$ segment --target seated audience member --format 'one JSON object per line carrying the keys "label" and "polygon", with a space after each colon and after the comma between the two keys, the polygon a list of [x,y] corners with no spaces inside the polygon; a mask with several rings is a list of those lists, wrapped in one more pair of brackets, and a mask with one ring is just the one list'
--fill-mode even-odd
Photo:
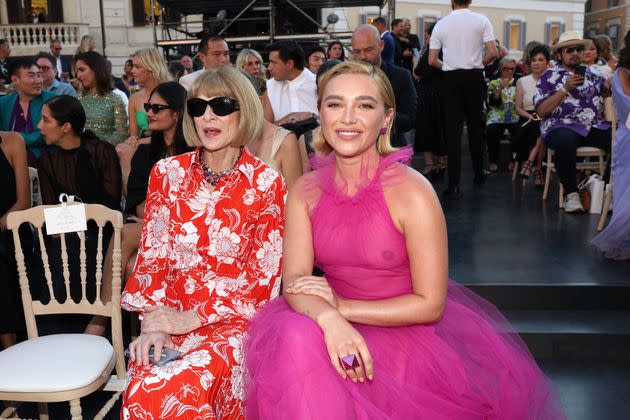
{"label": "seated audience member", "polygon": [[594,37],[595,42],[598,46],[599,54],[603,61],[607,63],[610,68],[614,71],[616,69],[618,60],[616,56],[612,53],[612,42],[611,38],[607,35],[603,34],[599,34]]}
{"label": "seated audience member", "polygon": [[115,145],[120,143],[127,138],[128,132],[127,113],[123,101],[120,96],[113,92],[111,75],[107,70],[107,64],[105,58],[96,52],[92,51],[78,55],[75,59],[75,67],[77,78],[81,85],[80,92],[78,98],[85,111],[87,118],[85,124],[86,129],[91,130],[100,139]]}
{"label": "seated audience member", "polygon": [[68,81],[71,75],[72,71],[72,66],[70,60],[66,57],[61,54],[63,47],[61,42],[59,38],[53,38],[50,42],[50,53],[54,60],[54,66],[57,72],[59,78],[63,81]]}
{"label": "seated audience member", "polygon": [[[429,47],[431,37],[435,24],[431,24],[425,29],[424,38],[424,48],[414,72],[414,78],[418,80],[418,104],[417,109],[414,148],[417,153],[424,153],[424,167],[422,173],[425,177],[438,178],[444,175],[446,168],[446,147],[445,114],[443,96],[444,71],[429,65]],[[442,60],[442,53],[438,58]]]}
{"label": "seated audience member", "polygon": [[77,56],[87,52],[89,52],[93,51],[96,47],[96,41],[93,36],[89,35],[85,35],[81,38],[79,46],[76,51],[75,54],[75,62]]}
{"label": "seated audience member", "polygon": [[20,133],[27,147],[28,161],[29,166],[35,167],[38,159],[46,150],[44,141],[37,127],[41,117],[43,103],[57,94],[42,89],[43,82],[41,72],[35,61],[25,58],[18,58],[13,61],[10,70],[11,80],[17,90],[0,98],[0,131],[12,131]]}
{"label": "seated audience member", "polygon": [[[136,258],[140,237],[150,173],[152,168],[159,160],[184,153],[190,151],[183,134],[183,117],[187,93],[184,87],[175,82],[167,82],[159,85],[150,93],[148,100],[144,105],[146,109],[151,135],[150,144],[140,144],[135,153],[132,160],[127,192],[125,213],[127,218],[122,230],[122,248],[121,252],[122,274],[123,281],[131,275]],[[106,303],[110,298],[112,275],[111,268],[113,245],[111,241],[105,260],[102,294]],[[108,318],[99,316],[95,316],[85,333],[100,335],[104,334]]]}
{"label": "seated audience member", "polygon": [[[296,135],[292,132],[274,124],[268,121],[264,120],[263,129],[258,139],[253,139],[246,145],[252,153],[266,164],[280,173],[284,178],[289,189],[302,174],[302,161]],[[241,69],[242,74],[248,78],[256,91],[257,95],[261,96],[257,81],[252,75]]]}
{"label": "seated audience member", "polygon": [[129,122],[129,137],[121,144],[117,145],[116,149],[119,155],[123,176],[123,193],[126,194],[131,160],[137,148],[139,143],[149,143],[150,130],[144,105],[157,85],[172,80],[166,64],[162,55],[155,48],[145,48],[136,51],[132,57],[133,68],[132,72],[134,79],[138,84],[140,88],[130,99],[128,108]]}
{"label": "seated audience member", "polygon": [[612,77],[613,71],[609,65],[604,60],[600,58],[601,50],[600,52],[599,41],[592,37],[585,37],[585,47],[582,59],[582,64],[591,67],[599,72],[606,80],[610,80]]}
{"label": "seated audience member", "polygon": [[601,250],[606,258],[617,259],[630,259],[630,130],[624,122],[628,120],[628,116],[630,112],[630,30],[625,34],[624,46],[619,53],[619,59],[616,70],[612,79],[612,94],[619,123],[612,147],[613,151],[612,178],[612,191],[613,197],[612,210],[612,216],[606,229],[593,239],[593,244]]}
{"label": "seated audience member", "polygon": [[580,34],[574,31],[561,33],[558,43],[554,45],[554,52],[558,61],[556,66],[544,72],[537,84],[537,90],[534,100],[536,113],[542,118],[541,133],[544,144],[555,151],[555,165],[565,193],[564,210],[569,213],[583,211],[576,182],[576,151],[578,147],[589,146],[609,151],[611,141],[610,137],[611,129],[610,124],[604,120],[603,107],[603,96],[607,94],[606,81],[600,73],[587,67],[585,76],[574,73],[581,64],[585,43]]}
{"label": "seated audience member", "polygon": [[267,71],[262,58],[258,51],[251,49],[243,49],[238,53],[236,60],[236,67],[245,71],[253,77],[258,83],[258,89],[263,93],[266,89],[267,78],[266,75]]}
{"label": "seated audience member", "polygon": [[187,75],[181,78],[179,82],[188,90],[190,89],[194,81],[202,74],[204,70],[208,70],[215,69],[224,65],[230,65],[230,53],[228,44],[222,37],[214,35],[206,35],[200,41],[198,49],[198,56],[203,64],[203,68]]}
{"label": "seated audience member", "polygon": [[107,71],[111,76],[112,80],[113,92],[120,96],[123,101],[127,110],[128,107],[130,93],[122,79],[115,76],[112,72],[112,64],[110,60],[106,60],[107,67]]}
{"label": "seated audience member", "polygon": [[343,44],[339,41],[333,41],[328,44],[327,51],[327,60],[333,60],[331,59],[342,61],[342,62],[346,60],[345,51]]}
{"label": "seated audience member", "polygon": [[185,70],[185,75],[190,74],[195,71],[194,70],[194,64],[192,58],[188,55],[184,55],[180,58],[180,62],[183,66]]}
{"label": "seated audience member", "polygon": [[[240,71],[230,66],[221,66],[216,71],[202,73],[190,88],[184,120],[184,132],[187,143],[196,147],[195,151],[160,160],[151,171],[141,241],[133,274],[128,280],[120,302],[124,309],[138,312],[143,316],[140,336],[129,345],[130,360],[122,411],[123,418],[243,418],[242,403],[244,396],[242,341],[250,319],[255,311],[279,292],[286,188],[281,176],[253,155],[244,144],[259,137],[262,130],[263,112],[261,102],[252,85]],[[158,361],[164,347],[179,350],[183,355],[181,359],[161,367],[149,364],[149,350],[153,345]]]}
{"label": "seated audience member", "polygon": [[[299,139],[298,143],[300,150],[300,154],[302,158],[302,170],[304,174],[311,170],[310,159],[315,153],[315,151],[312,146],[313,141],[319,134],[320,128],[319,126],[302,134]],[[316,76],[316,82],[318,87],[322,76],[328,71],[338,64],[342,63],[342,61],[336,59],[332,59],[326,61],[320,68]]]}
{"label": "seated audience member", "polygon": [[519,69],[521,74],[525,76],[531,74],[531,70],[530,66],[531,62],[531,52],[534,48],[538,46],[543,45],[540,41],[531,41],[526,44],[521,61],[517,64],[517,68]]}
{"label": "seated audience member", "polygon": [[10,81],[9,66],[9,62],[8,58],[11,52],[11,48],[8,40],[4,39],[0,39],[0,91],[5,91],[5,84],[9,84],[11,80]]}
{"label": "seated audience member", "polygon": [[[23,310],[19,285],[16,259],[12,232],[7,229],[7,218],[9,213],[26,209],[30,207],[30,185],[27,165],[26,148],[24,142],[18,133],[2,132],[0,136],[0,188],[0,346],[5,349],[16,343],[16,333],[24,330]],[[29,255],[27,243],[30,243],[30,227],[24,224],[20,229],[23,252],[28,260]]]}
{"label": "seated audience member", "polygon": [[50,91],[58,95],[67,95],[76,96],[77,93],[73,86],[69,83],[63,82],[57,79],[58,73],[56,66],[55,59],[51,54],[44,52],[39,52],[35,58],[36,62],[41,71],[43,84],[41,89]]}
{"label": "seated audience member", "polygon": [[268,70],[271,76],[267,83],[267,89],[263,95],[263,101],[266,119],[278,125],[282,125],[312,118],[317,115],[317,96],[315,80],[315,75],[305,68],[305,56],[301,47],[294,41],[282,40],[272,44],[269,50],[269,61]]}
{"label": "seated audience member", "polygon": [[[38,126],[49,148],[49,152],[39,159],[38,170],[40,189],[43,205],[59,204],[61,193],[76,197],[74,201],[89,204],[100,204],[115,210],[120,210],[121,196],[121,174],[117,156],[113,145],[100,139],[90,130],[84,130],[87,120],[86,112],[77,98],[67,95],[60,95],[49,100],[43,105],[42,118]],[[55,294],[58,298],[66,296],[63,280],[60,255],[61,249],[60,239],[46,234],[44,239],[51,264]],[[71,295],[77,302],[81,295],[79,252],[80,243],[78,235],[66,235],[71,281]],[[87,267],[88,278],[94,279],[96,251],[98,239],[98,227],[91,221],[85,234],[88,266]],[[32,267],[36,270],[35,276],[43,279],[41,259],[34,258]],[[103,248],[107,248],[112,229],[104,229]],[[88,281],[91,292],[95,293],[93,281]],[[39,252],[35,252],[35,257],[39,257]]]}
{"label": "seated audience member", "polygon": [[306,55],[306,66],[313,74],[317,75],[319,69],[326,61],[326,56],[325,51],[321,46],[316,46],[309,49]]}
{"label": "seated audience member", "polygon": [[[411,148],[393,149],[389,140],[395,112],[394,92],[384,72],[368,63],[345,62],[325,73],[320,85],[321,132],[314,145],[320,154],[315,170],[300,179],[288,195],[283,268],[284,295],[271,301],[252,318],[244,348],[247,391],[246,419],[481,419],[564,420],[561,402],[522,341],[495,307],[448,278],[448,251],[446,226],[441,206],[430,183],[406,164],[413,154]],[[311,275],[316,264],[326,272],[326,278]]]}
{"label": "seated audience member", "polygon": [[391,138],[394,146],[398,146],[406,144],[404,139],[401,134],[415,128],[415,123],[417,104],[417,93],[410,73],[402,68],[381,60],[381,51],[384,45],[379,36],[378,30],[374,26],[366,24],[360,26],[353,32],[351,40],[354,59],[369,63],[384,71],[393,87],[396,94],[396,113],[394,125],[394,133]]}
{"label": "seated audience member", "polygon": [[535,185],[540,188],[544,185],[542,162],[544,158],[544,148],[540,135],[540,119],[535,112],[533,100],[536,93],[536,85],[541,76],[549,67],[550,53],[548,47],[540,43],[530,51],[527,63],[530,74],[518,80],[516,86],[516,110],[520,118],[518,122],[519,127],[517,145],[517,160],[523,163],[520,174],[524,179],[528,179],[534,167]]}
{"label": "seated audience member", "polygon": [[489,108],[486,120],[486,133],[490,171],[493,172],[498,172],[498,155],[500,138],[506,129],[509,131],[513,142],[517,129],[517,124],[519,116],[515,108],[516,94],[516,79],[514,75],[516,68],[516,61],[512,56],[507,56],[499,60],[498,71],[499,77],[493,80],[488,84],[487,97]]}
{"label": "seated audience member", "polygon": [[129,58],[125,63],[123,70],[123,74],[121,78],[123,82],[126,86],[129,92],[134,93],[138,86],[136,81],[134,80],[132,71],[133,69],[133,61]]}
{"label": "seated audience member", "polygon": [[179,83],[180,78],[187,74],[186,71],[185,67],[180,63],[182,62],[173,61],[168,64],[168,69],[169,73],[174,81]]}

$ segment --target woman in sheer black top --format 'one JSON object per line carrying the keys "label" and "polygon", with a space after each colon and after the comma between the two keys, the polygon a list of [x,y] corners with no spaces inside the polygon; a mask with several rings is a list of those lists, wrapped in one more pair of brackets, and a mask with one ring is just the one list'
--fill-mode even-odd
{"label": "woman in sheer black top", "polygon": [[[41,122],[37,126],[50,149],[38,162],[38,173],[43,204],[58,204],[60,194],[74,195],[78,201],[88,204],[101,204],[115,210],[121,210],[121,172],[117,154],[113,145],[98,139],[94,133],[84,129],[86,115],[81,104],[76,98],[62,94],[51,99],[43,105]],[[59,257],[60,247],[60,239],[46,235],[45,242],[51,264],[56,298],[63,300],[65,295]],[[75,300],[81,297],[79,273],[79,238],[75,235],[66,235],[71,281],[71,295]],[[94,285],[89,282],[94,277],[96,262],[96,247],[98,231],[95,223],[90,222],[85,233],[86,243],[88,282],[88,296],[95,291]],[[33,269],[41,274],[42,267],[39,252],[35,251]],[[103,247],[107,246],[111,232],[105,229],[103,233]]]}

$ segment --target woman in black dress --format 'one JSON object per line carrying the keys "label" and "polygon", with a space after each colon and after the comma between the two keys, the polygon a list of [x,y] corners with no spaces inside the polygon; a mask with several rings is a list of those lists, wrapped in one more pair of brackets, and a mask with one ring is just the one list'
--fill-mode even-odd
{"label": "woman in black dress", "polygon": [[416,153],[424,152],[424,169],[421,173],[426,176],[436,177],[444,174],[446,167],[445,157],[446,153],[445,126],[445,116],[440,93],[442,88],[443,78],[443,71],[429,65],[428,60],[429,51],[428,47],[434,24],[430,24],[427,28],[424,35],[425,39],[425,47],[418,63],[414,71],[414,76],[419,82],[418,102],[416,122],[414,149]]}
{"label": "woman in black dress", "polygon": [[[46,143],[50,147],[49,152],[40,159],[38,165],[40,188],[43,204],[58,204],[62,193],[76,197],[75,201],[87,204],[100,204],[115,210],[121,210],[121,171],[117,154],[113,145],[98,138],[90,130],[84,130],[86,115],[81,104],[76,98],[62,94],[51,99],[44,104],[42,111],[42,118],[38,127]],[[61,300],[66,299],[60,261],[60,239],[46,235],[45,242],[48,250],[56,297]],[[79,239],[77,235],[66,235],[71,281],[71,295],[76,302],[81,298],[81,286],[79,276]],[[94,278],[96,263],[96,247],[98,235],[98,227],[91,221],[85,234],[86,242],[88,285],[88,296],[94,296],[95,289],[90,280]],[[103,229],[103,248],[107,246],[112,229]],[[41,273],[42,267],[40,258],[34,258],[33,269]],[[36,249],[35,257],[40,256]]]}
{"label": "woman in black dress", "polygon": [[[19,134],[4,132],[0,134],[0,188],[0,343],[4,349],[16,343],[16,333],[24,329],[23,313],[13,241],[12,232],[7,230],[7,217],[9,213],[30,208],[30,188],[25,143]],[[28,228],[25,224],[20,230],[25,256],[29,255],[28,249],[30,245]]]}

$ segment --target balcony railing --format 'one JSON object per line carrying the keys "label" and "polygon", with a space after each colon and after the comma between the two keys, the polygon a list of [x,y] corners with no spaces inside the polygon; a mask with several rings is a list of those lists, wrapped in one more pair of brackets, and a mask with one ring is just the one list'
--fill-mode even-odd
{"label": "balcony railing", "polygon": [[56,23],[45,23],[43,24],[16,24],[0,25],[0,39],[7,39],[11,45],[12,51],[12,55],[16,56],[29,55],[35,54],[39,51],[48,51],[51,40],[58,37],[64,48],[64,53],[73,53],[78,46],[83,35],[88,34],[89,29],[88,24]]}

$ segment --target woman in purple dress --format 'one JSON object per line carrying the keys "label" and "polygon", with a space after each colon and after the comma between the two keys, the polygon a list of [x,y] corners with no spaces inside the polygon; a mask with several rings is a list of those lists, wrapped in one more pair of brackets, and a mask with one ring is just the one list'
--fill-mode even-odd
{"label": "woman in purple dress", "polygon": [[593,242],[604,254],[607,258],[616,259],[630,259],[630,130],[627,125],[628,117],[630,110],[630,30],[625,36],[625,47],[621,50],[617,69],[612,77],[612,94],[617,116],[619,123],[612,147],[613,151],[612,177],[613,207],[612,217],[606,229],[594,238]]}
{"label": "woman in purple dress", "polygon": [[[334,67],[323,77],[319,91],[321,134],[313,143],[320,156],[315,163],[316,170],[299,179],[287,201],[283,273],[284,295],[269,304],[254,317],[244,351],[248,371],[246,413],[249,419],[555,419],[565,418],[558,399],[519,337],[492,305],[448,279],[448,257],[446,225],[438,199],[428,180],[402,163],[411,158],[411,149],[392,149],[389,138],[395,114],[395,97],[385,73],[367,63],[347,62]],[[325,277],[311,276],[314,265],[324,270]]]}

